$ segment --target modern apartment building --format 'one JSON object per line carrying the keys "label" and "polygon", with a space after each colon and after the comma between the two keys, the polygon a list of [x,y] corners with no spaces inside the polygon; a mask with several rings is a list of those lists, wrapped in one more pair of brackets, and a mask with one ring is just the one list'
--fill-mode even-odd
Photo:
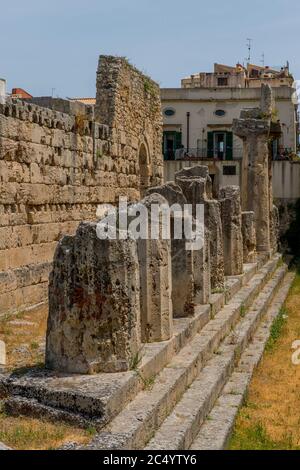
{"label": "modern apartment building", "polygon": [[289,153],[295,153],[297,149],[297,134],[298,124],[297,101],[295,97],[294,78],[290,73],[288,65],[277,70],[267,67],[262,67],[248,64],[247,68],[239,64],[234,67],[219,64],[215,64],[213,73],[199,73],[183,79],[181,83],[181,88],[169,88],[161,90],[162,106],[164,123],[163,151],[165,160],[201,159],[230,160],[240,159],[242,155],[242,141],[232,133],[232,120],[239,117],[241,109],[259,107],[261,93],[260,89],[262,83],[268,83],[272,86],[275,98],[274,119],[280,121],[282,128],[282,135],[274,144],[273,152],[274,158]]}

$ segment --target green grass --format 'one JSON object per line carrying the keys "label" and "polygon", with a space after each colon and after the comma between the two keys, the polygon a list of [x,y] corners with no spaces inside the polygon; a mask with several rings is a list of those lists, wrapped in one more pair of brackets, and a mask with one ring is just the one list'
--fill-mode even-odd
{"label": "green grass", "polygon": [[278,442],[273,441],[268,435],[264,426],[260,422],[255,424],[241,429],[239,433],[235,433],[231,439],[229,446],[231,450],[288,450],[295,449],[295,446],[293,446],[292,437],[291,435],[287,435],[284,439]]}
{"label": "green grass", "polygon": [[240,315],[243,319],[244,318],[247,312],[247,310],[245,306],[243,304],[240,308]]}
{"label": "green grass", "polygon": [[266,351],[269,352],[273,350],[277,342],[281,335],[283,330],[286,323],[288,313],[286,309],[287,308],[282,307],[280,311],[278,316],[275,319],[271,327],[270,336],[266,346]]}
{"label": "green grass", "polygon": [[133,356],[130,362],[130,370],[137,371],[138,368],[142,360],[142,355],[140,351]]}

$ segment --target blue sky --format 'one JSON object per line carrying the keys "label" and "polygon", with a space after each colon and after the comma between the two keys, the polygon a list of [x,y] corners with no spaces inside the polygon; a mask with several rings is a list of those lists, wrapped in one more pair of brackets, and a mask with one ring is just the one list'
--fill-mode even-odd
{"label": "blue sky", "polygon": [[264,51],[266,64],[279,65],[289,60],[295,79],[300,78],[300,63],[298,59],[299,44],[300,0],[215,0],[211,1],[193,0],[84,0],[54,0],[50,1],[34,0],[6,2],[2,0],[0,8],[0,77],[7,78],[8,90],[16,86],[24,88],[35,95],[51,95],[53,87],[55,96],[94,96],[96,69],[99,54],[114,54],[127,56],[133,64],[150,75],[164,87],[180,87],[180,78],[199,71],[211,71],[214,62],[233,64],[247,58],[247,37],[253,38],[252,61],[259,63]]}

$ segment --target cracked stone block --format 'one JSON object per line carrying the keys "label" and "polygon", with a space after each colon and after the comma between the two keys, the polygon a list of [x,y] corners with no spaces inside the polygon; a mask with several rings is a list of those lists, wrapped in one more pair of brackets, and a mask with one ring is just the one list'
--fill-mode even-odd
{"label": "cracked stone block", "polygon": [[148,239],[140,238],[137,243],[140,272],[141,333],[143,342],[156,342],[169,340],[173,335],[172,282],[171,249],[171,243],[170,239],[164,239],[162,235],[163,225],[163,219],[160,215],[156,217],[152,215],[152,223],[155,219],[159,229],[155,240],[151,234],[151,210],[156,207],[159,215],[162,204],[166,205],[167,201],[164,197],[158,194],[152,194],[142,199],[141,204],[148,209]]}
{"label": "cracked stone block", "polygon": [[79,225],[75,236],[65,236],[59,243],[55,253],[49,288],[49,310],[46,345],[46,364],[48,368],[63,372],[71,373],[90,374],[100,372],[114,372],[127,371],[134,357],[138,354],[141,345],[140,332],[139,274],[136,241],[130,239],[126,240],[99,239],[96,232],[97,224],[84,222]]}
{"label": "cracked stone block", "polygon": [[210,233],[206,228],[204,238],[204,244],[201,250],[197,250],[193,251],[194,277],[195,301],[198,304],[208,305],[211,295],[211,268],[210,245]]}
{"label": "cracked stone block", "polygon": [[193,209],[193,216],[196,216],[196,204],[204,204],[204,217],[205,226],[210,236],[210,261],[211,289],[224,289],[224,270],[223,247],[223,241],[221,215],[221,210],[219,201],[212,199],[212,184],[209,172],[208,167],[204,166],[197,166],[190,168],[186,168],[175,174],[175,181],[181,188],[186,198],[188,203],[192,205]]}
{"label": "cracked stone block", "polygon": [[256,237],[255,226],[254,213],[250,211],[248,212],[242,212],[242,227],[243,249],[243,263],[252,263],[256,262],[257,257],[256,248]]}
{"label": "cracked stone block", "polygon": [[241,207],[240,200],[240,188],[237,186],[226,186],[220,190],[219,196],[221,207],[222,228],[223,238],[224,262],[224,267],[225,275],[230,276],[238,275],[243,273],[243,250],[242,227]]}
{"label": "cracked stone block", "polygon": [[270,230],[271,248],[274,254],[278,251],[279,235],[279,229],[280,225],[279,216],[279,211],[276,205],[273,204],[270,216]]}
{"label": "cracked stone block", "polygon": [[149,189],[147,194],[159,194],[165,198],[170,207],[177,205],[180,212],[178,221],[181,225],[182,239],[176,239],[174,233],[175,214],[171,210],[171,249],[172,271],[172,292],[173,318],[183,317],[193,313],[194,279],[194,262],[193,258],[194,252],[188,250],[186,245],[188,241],[184,235],[184,218],[183,210],[184,206],[187,202],[185,197],[180,187],[174,183],[170,182],[163,185]]}

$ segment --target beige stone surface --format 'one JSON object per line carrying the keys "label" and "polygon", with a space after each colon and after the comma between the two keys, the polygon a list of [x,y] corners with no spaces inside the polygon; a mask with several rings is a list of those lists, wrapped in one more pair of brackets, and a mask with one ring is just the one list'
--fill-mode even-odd
{"label": "beige stone surface", "polygon": [[132,240],[100,240],[97,235],[96,223],[81,223],[74,237],[64,237],[59,243],[55,254],[49,289],[49,310],[46,349],[46,365],[51,369],[72,373],[120,372],[128,370],[139,352],[141,339],[140,328],[139,272],[136,242]]}
{"label": "beige stone surface", "polygon": [[6,365],[6,346],[4,341],[0,340],[0,365]]}
{"label": "beige stone surface", "polygon": [[[52,261],[57,242],[63,235],[74,235],[79,222],[86,220],[95,220],[98,203],[116,203],[119,195],[127,196],[131,201],[138,200],[145,188],[162,183],[162,120],[159,88],[157,84],[130,65],[123,59],[101,56],[97,78],[97,109],[101,107],[101,113],[96,111],[96,121],[87,113],[81,113],[79,108],[73,115],[21,101],[8,99],[5,104],[0,104],[0,280],[19,269],[26,269],[33,278],[32,285],[35,285],[35,267]],[[28,304],[21,293],[18,281],[0,284],[0,312],[22,309]],[[41,291],[41,297],[36,299],[37,303],[46,299]],[[110,93],[103,91],[110,87]]]}
{"label": "beige stone surface", "polygon": [[240,188],[237,186],[228,186],[224,188],[221,188],[219,196],[221,207],[222,230],[223,236],[224,264],[224,271],[226,276],[232,276],[242,274],[243,270],[243,249],[242,226],[241,206],[240,199]]}

